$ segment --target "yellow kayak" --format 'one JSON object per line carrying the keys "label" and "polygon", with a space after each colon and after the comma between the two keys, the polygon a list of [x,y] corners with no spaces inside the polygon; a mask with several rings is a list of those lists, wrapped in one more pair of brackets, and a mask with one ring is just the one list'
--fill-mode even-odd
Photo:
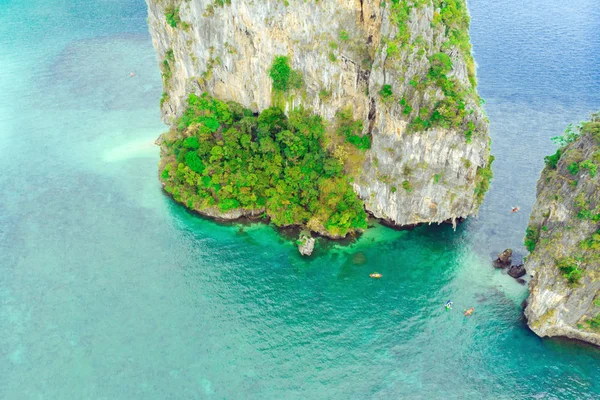
{"label": "yellow kayak", "polygon": [[378,279],[382,277],[382,274],[378,273],[374,272],[376,273],[371,273],[369,276],[372,278]]}

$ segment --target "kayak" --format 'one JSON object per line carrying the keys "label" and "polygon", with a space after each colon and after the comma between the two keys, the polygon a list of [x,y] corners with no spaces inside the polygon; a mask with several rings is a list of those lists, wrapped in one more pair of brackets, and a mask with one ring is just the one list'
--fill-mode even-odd
{"label": "kayak", "polygon": [[474,308],[470,308],[470,309],[464,311],[464,315],[467,316],[471,316],[475,310]]}
{"label": "kayak", "polygon": [[378,273],[371,273],[369,276],[372,278],[378,279],[382,277],[382,274]]}

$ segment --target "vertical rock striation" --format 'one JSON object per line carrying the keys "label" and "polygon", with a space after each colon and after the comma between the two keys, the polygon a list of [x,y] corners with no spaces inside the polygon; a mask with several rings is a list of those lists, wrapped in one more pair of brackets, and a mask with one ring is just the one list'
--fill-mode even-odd
{"label": "vertical rock striation", "polygon": [[[170,125],[185,111],[188,94],[207,92],[217,98],[234,101],[257,112],[277,103],[287,111],[300,106],[309,108],[329,121],[332,133],[340,112],[345,111],[363,123],[362,135],[369,136],[371,145],[354,167],[346,166],[347,173],[352,176],[354,189],[373,215],[398,225],[452,221],[476,214],[491,177],[491,162],[487,124],[475,87],[475,73],[468,33],[469,18],[464,0],[395,0],[384,2],[378,0],[322,1],[276,0],[147,0],[149,12],[148,23],[163,75],[164,93],[160,104],[164,119]],[[303,85],[279,98],[274,95],[269,70],[275,58],[281,55],[289,57],[292,68],[302,76]]]}
{"label": "vertical rock striation", "polygon": [[531,253],[524,265],[533,278],[530,283],[530,294],[525,312],[529,325],[534,332],[541,336],[562,336],[581,340],[600,345],[600,177],[597,170],[600,163],[600,114],[596,114],[590,122],[584,123],[579,128],[571,128],[561,140],[562,147],[552,156],[546,157],[546,166],[538,182],[536,203],[532,212],[525,242]]}

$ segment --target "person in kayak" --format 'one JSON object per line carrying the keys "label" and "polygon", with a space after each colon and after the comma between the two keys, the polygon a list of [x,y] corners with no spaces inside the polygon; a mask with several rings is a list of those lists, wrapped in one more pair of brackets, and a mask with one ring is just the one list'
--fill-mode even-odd
{"label": "person in kayak", "polygon": [[464,310],[464,315],[467,316],[471,316],[473,313],[475,309],[473,308],[471,308],[467,310]]}

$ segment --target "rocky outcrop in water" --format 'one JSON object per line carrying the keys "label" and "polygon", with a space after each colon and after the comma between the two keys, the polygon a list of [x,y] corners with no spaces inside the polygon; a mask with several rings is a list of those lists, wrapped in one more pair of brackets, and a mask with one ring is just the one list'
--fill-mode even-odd
{"label": "rocky outcrop in water", "polygon": [[600,179],[598,172],[600,161],[600,112],[589,121],[576,128],[570,128],[560,141],[561,147],[555,154],[546,158],[546,165],[538,182],[536,203],[532,212],[525,242],[531,252],[524,266],[533,277],[530,283],[530,294],[525,314],[532,330],[540,336],[562,336],[581,340],[600,345]]}
{"label": "rocky outcrop in water", "polygon": [[298,249],[301,255],[306,256],[310,256],[312,253],[314,249],[315,245],[315,239],[307,232],[302,232],[299,237],[298,244]]}
{"label": "rocky outcrop in water", "polygon": [[493,263],[495,268],[506,268],[510,266],[511,265],[512,257],[513,252],[512,249],[507,249],[498,255],[496,259]]}
{"label": "rocky outcrop in water", "polygon": [[511,266],[507,272],[509,276],[510,276],[516,279],[520,278],[525,275],[526,275],[526,270],[523,264]]}
{"label": "rocky outcrop in water", "polygon": [[[374,216],[398,225],[452,221],[476,214],[491,177],[487,122],[475,89],[475,70],[468,33],[469,18],[464,0],[403,0],[388,2],[376,0],[331,1],[231,0],[148,0],[150,32],[160,61],[164,86],[161,108],[165,122],[172,124],[185,111],[187,94],[207,92],[220,99],[234,101],[257,112],[276,104],[288,111],[296,107],[307,107],[324,117],[330,124],[328,149],[341,160],[357,194]],[[356,120],[360,139],[367,137],[368,150],[354,151],[335,135],[343,116]],[[279,90],[274,87],[270,71],[277,56],[287,56],[296,78],[292,87]]]}

